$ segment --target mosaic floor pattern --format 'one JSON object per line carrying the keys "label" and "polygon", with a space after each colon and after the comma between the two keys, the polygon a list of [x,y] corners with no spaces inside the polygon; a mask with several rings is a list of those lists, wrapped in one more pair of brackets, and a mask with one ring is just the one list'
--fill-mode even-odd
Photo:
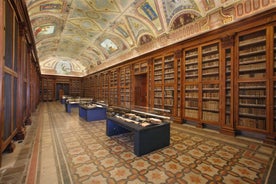
{"label": "mosaic floor pattern", "polygon": [[[230,184],[247,183],[251,184],[256,183],[266,183],[270,173],[276,175],[270,171],[275,158],[275,147],[237,138],[225,136],[213,131],[207,131],[191,127],[178,124],[171,124],[171,133],[170,146],[153,152],[140,157],[135,156],[133,152],[133,134],[129,133],[121,135],[109,137],[105,135],[105,121],[100,121],[88,122],[78,117],[78,109],[74,109],[70,114],[66,113],[63,106],[57,102],[52,103],[42,103],[39,109],[40,113],[38,119],[41,129],[36,130],[40,133],[40,140],[37,149],[39,156],[35,167],[30,164],[27,180],[28,182],[33,177],[33,183],[72,183],[95,184],[101,183],[120,184],[126,183],[133,184],[145,183],[150,184],[182,184],[195,183],[199,184],[208,183],[223,183]],[[38,171],[31,177],[31,169],[35,169]],[[31,155],[33,156],[35,152],[35,147]]]}

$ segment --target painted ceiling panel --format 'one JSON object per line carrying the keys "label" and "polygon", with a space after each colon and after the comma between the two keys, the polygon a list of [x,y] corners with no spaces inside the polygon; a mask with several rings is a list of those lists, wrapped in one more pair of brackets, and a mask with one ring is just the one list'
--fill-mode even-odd
{"label": "painted ceiling panel", "polygon": [[262,0],[50,0],[26,0],[26,3],[30,17],[42,74],[66,75],[71,76],[83,76],[119,63],[137,56],[186,39],[195,35],[220,27],[243,18],[271,8],[275,7],[276,1]]}

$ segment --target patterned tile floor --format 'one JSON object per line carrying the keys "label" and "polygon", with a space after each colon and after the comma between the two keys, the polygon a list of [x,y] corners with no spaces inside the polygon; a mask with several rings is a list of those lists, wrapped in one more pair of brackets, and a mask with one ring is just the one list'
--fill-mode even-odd
{"label": "patterned tile floor", "polygon": [[213,131],[209,131],[178,124],[171,124],[171,133],[170,146],[137,158],[133,153],[133,134],[131,133],[110,137],[105,136],[105,121],[86,122],[78,116],[78,109],[75,109],[69,114],[65,112],[64,106],[57,102],[50,103],[41,103],[37,111],[32,117],[33,123],[28,129],[26,139],[17,145],[18,153],[6,154],[3,155],[3,166],[0,170],[0,183],[11,183],[46,184],[62,183],[66,184],[75,183],[93,184],[102,183],[122,183],[137,184],[142,183],[155,184],[162,183],[166,184],[170,183],[175,184],[195,183],[199,184],[206,183],[224,183],[228,184],[247,183],[271,183],[275,182],[276,169],[273,165],[276,155],[276,151],[275,147],[248,140],[225,136]]}

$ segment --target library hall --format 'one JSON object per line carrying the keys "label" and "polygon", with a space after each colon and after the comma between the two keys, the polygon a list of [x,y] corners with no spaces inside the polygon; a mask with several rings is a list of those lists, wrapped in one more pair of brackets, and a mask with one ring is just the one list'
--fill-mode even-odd
{"label": "library hall", "polygon": [[253,184],[275,184],[276,178],[276,0],[0,0],[0,184]]}

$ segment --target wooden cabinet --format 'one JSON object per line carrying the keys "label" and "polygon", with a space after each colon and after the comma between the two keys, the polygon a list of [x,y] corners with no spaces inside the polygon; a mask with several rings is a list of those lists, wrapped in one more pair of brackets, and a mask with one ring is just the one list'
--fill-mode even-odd
{"label": "wooden cabinet", "polygon": [[93,97],[91,95],[91,90],[90,92],[91,86],[91,76],[87,76],[83,78],[82,85],[83,96],[87,97],[91,97],[89,98]]}
{"label": "wooden cabinet", "polygon": [[234,76],[233,67],[233,58],[234,38],[233,36],[229,36],[222,39],[221,58],[221,98],[221,105],[222,103],[221,110],[221,127],[220,131],[223,133],[231,135],[235,135],[235,133],[233,121],[233,117],[234,113],[233,114],[234,102],[234,84],[233,80]]}
{"label": "wooden cabinet", "polygon": [[103,88],[102,93],[103,97],[102,100],[107,104],[109,104],[109,74],[108,72],[104,72],[102,75],[103,79],[103,85],[102,90]]}
{"label": "wooden cabinet", "polygon": [[268,56],[269,50],[268,50],[267,29],[261,29],[256,31],[250,32],[240,33],[237,38],[238,51],[237,56],[238,64],[237,69],[238,97],[237,101],[238,109],[238,116],[236,120],[237,124],[236,125],[238,129],[252,129],[260,131],[266,131],[268,128],[267,124],[268,118],[269,106],[267,102],[267,98],[269,89],[267,85],[269,73],[267,70],[268,63],[269,61]]}
{"label": "wooden cabinet", "polygon": [[69,94],[74,97],[81,96],[81,79],[79,78],[72,78],[70,81],[69,87],[70,91],[70,92]]}
{"label": "wooden cabinet", "polygon": [[118,105],[118,69],[113,69],[112,71],[111,69],[109,76],[110,76],[109,79],[109,105]]}
{"label": "wooden cabinet", "polygon": [[192,48],[190,49],[186,49],[184,52],[184,60],[183,58],[184,64],[184,77],[183,75],[184,81],[184,87],[183,91],[184,97],[183,95],[184,105],[184,110],[183,114],[184,118],[194,120],[192,119],[198,120],[199,118],[199,66],[199,48]]}
{"label": "wooden cabinet", "polygon": [[174,71],[178,71],[177,64],[178,66],[177,61],[175,58],[175,54],[173,53],[168,53],[168,54],[157,57],[153,59],[153,75],[152,73],[153,78],[151,86],[152,86],[153,90],[152,89],[153,92],[151,96],[153,97],[152,102],[152,107],[156,109],[160,109],[160,111],[163,111],[166,115],[170,115],[170,116],[174,117],[178,114],[176,99],[177,101],[177,87],[178,83],[177,79],[180,74]]}
{"label": "wooden cabinet", "polygon": [[202,74],[200,80],[201,78],[202,86],[202,112],[201,119],[202,121],[217,124],[219,123],[219,118],[220,90],[220,80],[219,82],[220,77],[219,72],[220,74],[220,47],[219,42],[215,42],[217,43],[214,43],[202,46]]}
{"label": "wooden cabinet", "polygon": [[225,51],[225,58],[224,62],[225,66],[225,72],[224,70],[225,76],[225,93],[224,97],[225,103],[225,119],[224,121],[226,125],[230,126],[232,121],[232,117],[231,115],[232,109],[231,111],[232,102],[232,98],[233,98],[231,94],[232,84],[231,82],[232,80],[231,68],[232,64],[232,50],[231,48],[227,48]]}
{"label": "wooden cabinet", "polygon": [[120,106],[126,107],[130,107],[131,103],[131,69],[130,65],[126,65],[128,66],[123,66],[118,70],[120,70],[119,83],[119,92],[120,102]]}
{"label": "wooden cabinet", "polygon": [[48,77],[44,77],[42,81],[42,95],[43,101],[53,101],[55,97],[55,79],[53,78]]}
{"label": "wooden cabinet", "polygon": [[134,75],[143,74],[147,73],[148,71],[148,62],[138,62],[140,63],[135,63],[133,66],[133,71]]}
{"label": "wooden cabinet", "polygon": [[215,42],[202,45],[197,47],[185,49],[183,54],[184,58],[184,81],[183,88],[184,94],[183,98],[184,102],[184,110],[183,114],[185,120],[197,120],[200,127],[203,122],[205,123],[218,124],[220,116],[219,106],[220,102],[220,61],[220,42]]}

